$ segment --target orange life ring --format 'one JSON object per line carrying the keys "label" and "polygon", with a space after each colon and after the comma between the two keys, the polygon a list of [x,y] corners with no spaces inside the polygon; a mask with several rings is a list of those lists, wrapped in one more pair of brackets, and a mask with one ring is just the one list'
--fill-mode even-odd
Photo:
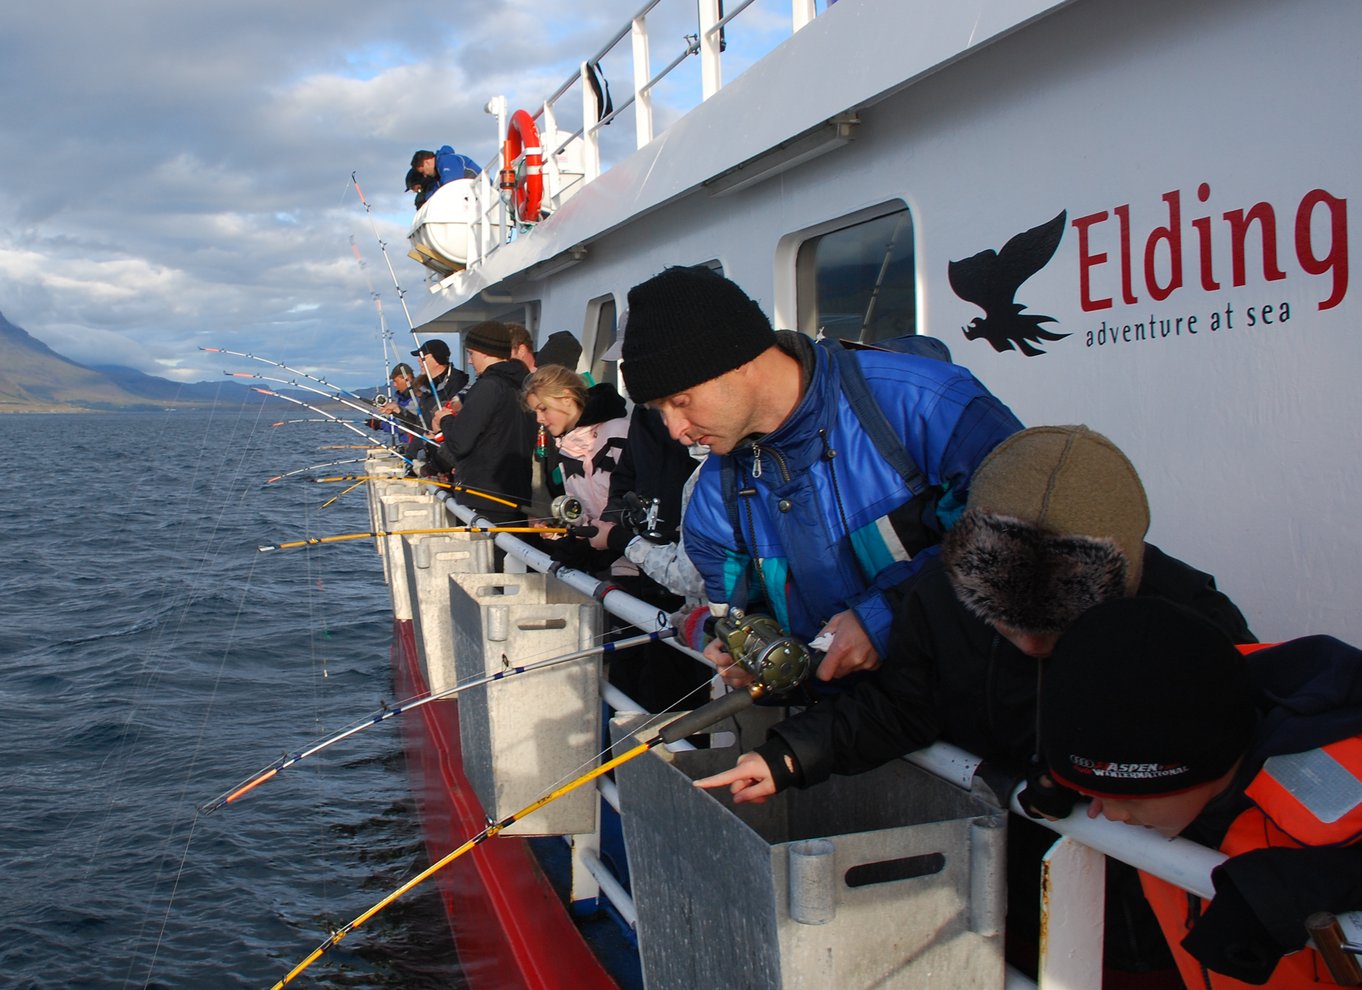
{"label": "orange life ring", "polygon": [[[500,176],[500,189],[514,191],[515,215],[520,223],[534,223],[540,219],[543,194],[543,157],[540,139],[533,117],[526,110],[516,110],[511,117],[503,150],[503,165]],[[515,163],[524,155],[524,170],[518,172]]]}

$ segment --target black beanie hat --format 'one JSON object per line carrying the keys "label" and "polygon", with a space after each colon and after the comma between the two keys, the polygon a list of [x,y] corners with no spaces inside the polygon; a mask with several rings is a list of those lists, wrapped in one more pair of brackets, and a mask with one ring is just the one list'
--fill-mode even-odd
{"label": "black beanie hat", "polygon": [[1230,770],[1250,745],[1256,725],[1256,709],[1243,657],[1226,636],[1203,616],[1161,598],[1122,598],[1088,609],[1060,638],[1051,657],[1043,662],[1039,728],[1041,751],[1054,778],[1077,791],[1098,797],[1133,798],[1166,796],[1215,780]]}
{"label": "black beanie hat", "polygon": [[621,369],[630,397],[639,404],[672,395],[711,380],[752,360],[777,342],[770,322],[758,305],[730,280],[703,266],[670,268],[629,290]]}
{"label": "black beanie hat", "polygon": [[464,347],[494,357],[505,359],[510,357],[512,347],[511,330],[507,324],[497,321],[484,321],[474,326],[464,333],[463,339]]}
{"label": "black beanie hat", "polygon": [[536,365],[540,366],[552,364],[576,370],[582,353],[582,345],[570,331],[557,331],[550,335],[535,356]]}

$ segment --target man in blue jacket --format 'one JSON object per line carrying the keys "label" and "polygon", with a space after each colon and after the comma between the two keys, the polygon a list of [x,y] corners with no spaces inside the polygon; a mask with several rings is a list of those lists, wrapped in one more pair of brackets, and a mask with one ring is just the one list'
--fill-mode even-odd
{"label": "man in blue jacket", "polygon": [[[816,675],[824,682],[878,666],[886,651],[895,589],[921,566],[964,503],[972,470],[995,445],[1022,427],[1014,415],[963,368],[921,357],[877,351],[839,352],[794,332],[776,332],[758,306],[737,285],[705,267],[671,268],[631,289],[621,371],[632,399],[659,409],[673,438],[708,446],[712,452],[699,477],[682,527],[688,552],[704,578],[709,601],[752,611],[766,609],[791,634],[807,642],[825,634],[832,639]],[[706,652],[720,667],[731,661],[711,642]]]}

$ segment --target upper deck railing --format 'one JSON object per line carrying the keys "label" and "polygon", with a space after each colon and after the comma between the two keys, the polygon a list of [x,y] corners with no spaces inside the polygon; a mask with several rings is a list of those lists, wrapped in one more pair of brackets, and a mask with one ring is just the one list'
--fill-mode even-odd
{"label": "upper deck railing", "polygon": [[[726,60],[734,75],[815,19],[820,1],[825,10],[830,0],[789,0],[789,31],[771,30],[769,16],[761,23],[751,15],[742,32],[729,32],[728,27],[760,0],[648,0],[636,14],[531,113],[540,133],[543,161],[543,210],[549,215],[624,156],[650,143],[659,134],[658,118],[675,119],[719,92],[724,85]],[[501,248],[534,228],[517,224],[494,180],[502,167],[501,152],[483,165],[486,180],[477,184],[480,221],[470,229],[466,267],[476,269]],[[490,99],[486,110],[496,118],[498,149],[504,142],[512,109],[503,96]],[[670,38],[666,64],[654,71],[651,51],[657,38]],[[607,83],[610,77],[630,80],[630,90],[616,103]],[[631,117],[633,122],[633,139],[605,128]],[[698,55],[697,75],[684,81],[677,71]]]}

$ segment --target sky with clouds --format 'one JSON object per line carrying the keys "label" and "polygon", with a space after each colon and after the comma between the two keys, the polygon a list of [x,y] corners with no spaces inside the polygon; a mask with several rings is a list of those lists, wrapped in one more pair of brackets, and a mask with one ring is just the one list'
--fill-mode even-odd
{"label": "sky with clouds", "polygon": [[[0,38],[0,84],[7,98],[0,119],[0,313],[61,353],[84,364],[119,364],[180,381],[214,380],[225,370],[220,358],[197,351],[200,345],[254,352],[355,386],[382,379],[382,350],[370,285],[379,292],[389,327],[404,340],[408,328],[377,242],[382,237],[404,289],[420,294],[424,270],[405,257],[412,198],[401,186],[413,150],[448,143],[486,163],[499,148],[495,122],[482,108],[494,94],[532,110],[637,12],[642,0],[454,0],[414,7],[349,0],[236,0],[230,2],[41,0],[9,6]],[[681,25],[654,40],[653,64],[665,64],[683,43]],[[349,180],[353,171],[372,206],[376,235]],[[628,70],[621,63],[616,91],[627,88]]]}

